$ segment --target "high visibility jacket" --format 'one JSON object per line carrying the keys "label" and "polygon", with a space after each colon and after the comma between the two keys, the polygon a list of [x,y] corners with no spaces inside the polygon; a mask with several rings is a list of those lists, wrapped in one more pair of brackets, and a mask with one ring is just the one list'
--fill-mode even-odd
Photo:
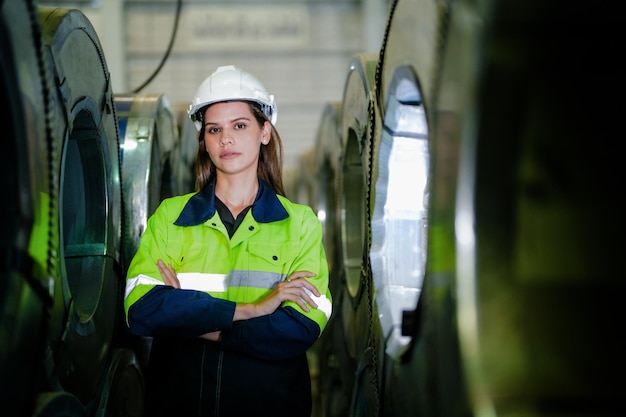
{"label": "high visibility jacket", "polygon": [[[316,341],[330,317],[332,301],[328,286],[328,267],[323,245],[321,224],[309,206],[296,204],[277,194],[264,181],[260,181],[256,200],[231,239],[216,210],[214,181],[200,192],[165,199],[150,218],[127,274],[125,309],[129,327],[136,335],[153,337],[150,360],[146,378],[148,415],[178,415],[219,416],[250,412],[256,415],[311,416],[311,394],[306,351]],[[272,314],[248,320],[232,322],[236,302],[255,302],[271,291],[274,286],[296,271],[310,271],[317,275],[308,279],[319,291],[322,297],[314,297],[319,307],[306,313],[294,302],[286,302]],[[172,265],[181,283],[181,289],[165,286],[156,264],[159,259]],[[197,338],[203,334],[221,329],[221,341],[216,343]]]}

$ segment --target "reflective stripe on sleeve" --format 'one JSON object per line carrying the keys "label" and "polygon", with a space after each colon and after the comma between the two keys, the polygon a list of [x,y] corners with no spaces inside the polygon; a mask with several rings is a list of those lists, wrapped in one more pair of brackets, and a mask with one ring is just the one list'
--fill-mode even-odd
{"label": "reflective stripe on sleeve", "polygon": [[196,273],[191,272],[189,273],[178,273],[177,276],[181,286],[181,289],[188,289],[209,292],[226,292],[228,287],[227,283],[228,275],[224,274]]}
{"label": "reflective stripe on sleeve", "polygon": [[[225,292],[227,289],[227,281],[228,275],[226,274],[189,273],[178,273],[177,276],[181,286],[181,289],[186,289],[210,292]],[[125,292],[125,297],[126,299],[133,289],[139,285],[165,285],[165,283],[161,281],[146,275],[141,274],[136,277],[127,280]]]}
{"label": "reflective stripe on sleeve", "polygon": [[145,284],[146,285],[165,285],[163,282],[153,278],[146,275],[141,274],[136,277],[127,280],[126,282],[125,295],[124,299],[128,298],[129,294],[139,285]]}
{"label": "reflective stripe on sleeve", "polygon": [[317,308],[322,311],[323,311],[326,316],[326,319],[329,320],[332,312],[332,304],[330,300],[323,294],[318,297],[314,295],[311,291],[304,287],[305,292],[309,295],[318,306]]}

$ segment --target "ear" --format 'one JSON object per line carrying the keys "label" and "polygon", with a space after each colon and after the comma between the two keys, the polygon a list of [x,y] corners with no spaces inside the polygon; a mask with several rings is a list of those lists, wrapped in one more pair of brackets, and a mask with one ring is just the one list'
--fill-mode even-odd
{"label": "ear", "polygon": [[265,121],[262,130],[261,137],[261,141],[263,145],[267,145],[269,142],[271,138],[271,124],[269,121]]}

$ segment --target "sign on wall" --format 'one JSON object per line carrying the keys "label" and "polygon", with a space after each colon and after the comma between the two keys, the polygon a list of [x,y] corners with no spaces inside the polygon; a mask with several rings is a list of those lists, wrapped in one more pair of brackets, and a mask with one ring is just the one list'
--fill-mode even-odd
{"label": "sign on wall", "polygon": [[309,23],[307,9],[303,6],[216,6],[197,4],[189,4],[181,17],[180,38],[176,48],[183,51],[248,50],[294,48],[302,48],[308,46],[309,40]]}

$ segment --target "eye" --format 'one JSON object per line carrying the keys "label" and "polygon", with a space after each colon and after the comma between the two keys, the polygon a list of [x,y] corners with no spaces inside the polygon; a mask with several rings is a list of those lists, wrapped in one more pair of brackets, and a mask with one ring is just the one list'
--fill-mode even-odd
{"label": "eye", "polygon": [[206,132],[208,134],[215,134],[219,132],[221,130],[217,127],[207,127]]}
{"label": "eye", "polygon": [[235,129],[239,130],[244,129],[248,126],[244,123],[236,123],[235,125]]}

